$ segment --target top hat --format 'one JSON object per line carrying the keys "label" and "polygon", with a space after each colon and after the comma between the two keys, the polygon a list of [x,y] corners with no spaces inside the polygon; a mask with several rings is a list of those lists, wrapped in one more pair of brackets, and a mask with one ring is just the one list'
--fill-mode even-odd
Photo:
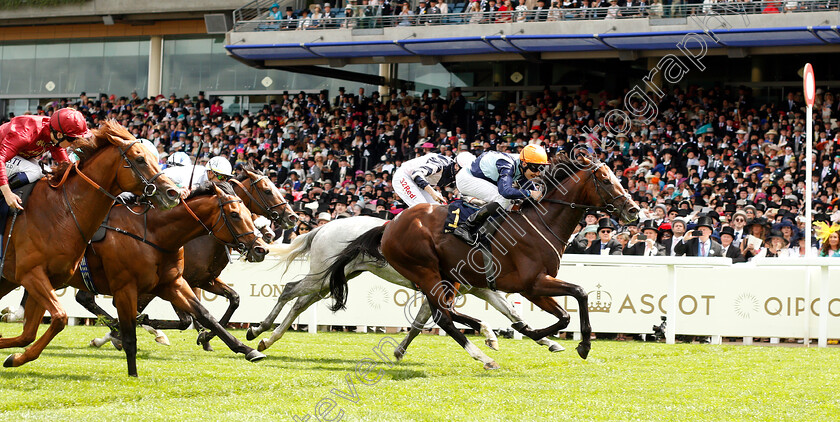
{"label": "top hat", "polygon": [[615,231],[616,227],[613,225],[612,220],[608,217],[603,217],[605,218],[601,218],[598,222],[598,229],[599,233],[601,229],[609,229]]}
{"label": "top hat", "polygon": [[714,219],[708,216],[700,216],[696,224],[697,227],[707,227],[711,230],[714,230]]}

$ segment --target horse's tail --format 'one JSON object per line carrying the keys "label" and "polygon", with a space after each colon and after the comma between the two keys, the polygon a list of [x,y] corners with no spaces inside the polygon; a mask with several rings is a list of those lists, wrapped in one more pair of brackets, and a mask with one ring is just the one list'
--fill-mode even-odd
{"label": "horse's tail", "polygon": [[308,233],[298,236],[290,244],[278,244],[270,245],[269,250],[269,256],[275,257],[280,259],[277,265],[285,265],[286,267],[281,277],[285,276],[292,262],[297,258],[305,256],[310,253],[316,233],[324,226],[319,226]]}
{"label": "horse's tail", "polygon": [[348,290],[347,283],[347,278],[345,274],[345,267],[360,255],[366,255],[379,262],[385,262],[385,258],[379,249],[386,225],[380,225],[366,232],[354,240],[348,243],[344,250],[334,257],[334,261],[329,267],[326,272],[326,276],[330,278],[330,289],[334,302],[330,309],[334,312],[345,308]]}

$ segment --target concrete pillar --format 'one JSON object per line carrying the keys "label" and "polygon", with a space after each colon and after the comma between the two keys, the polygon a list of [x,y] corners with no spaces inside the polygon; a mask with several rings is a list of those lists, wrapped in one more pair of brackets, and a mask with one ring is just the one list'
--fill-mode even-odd
{"label": "concrete pillar", "polygon": [[148,74],[148,91],[147,96],[153,97],[162,94],[161,90],[162,78],[162,63],[163,37],[158,35],[150,37],[149,67]]}
{"label": "concrete pillar", "polygon": [[378,89],[380,97],[384,102],[390,91],[390,86],[392,86],[391,64],[387,63],[381,63],[379,66],[379,76],[384,78],[384,85],[379,86]]}
{"label": "concrete pillar", "polygon": [[762,70],[764,63],[763,57],[752,56],[751,78],[751,82],[763,82],[763,75]]}

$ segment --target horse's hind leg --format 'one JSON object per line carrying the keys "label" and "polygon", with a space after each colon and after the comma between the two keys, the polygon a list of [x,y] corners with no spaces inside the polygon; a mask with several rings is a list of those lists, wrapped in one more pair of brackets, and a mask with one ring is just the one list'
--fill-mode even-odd
{"label": "horse's hind leg", "polygon": [[[240,296],[230,286],[223,282],[218,277],[208,286],[204,287],[205,291],[224,297],[229,300],[229,305],[225,313],[219,321],[219,323],[222,327],[226,327],[235,311],[239,307],[240,301]],[[197,339],[197,343],[202,345],[204,351],[212,351],[209,341],[215,336],[212,332],[204,330],[200,332]]]}
{"label": "horse's hind leg", "polygon": [[15,347],[24,347],[32,343],[35,339],[37,334],[37,330],[45,314],[45,308],[33,300],[25,307],[23,333],[20,336],[9,338],[0,338],[0,349]]}
{"label": "horse's hind leg", "polygon": [[181,276],[170,284],[158,289],[157,294],[162,298],[171,302],[175,307],[188,312],[199,322],[212,331],[234,352],[245,354],[247,360],[254,362],[263,359],[265,355],[243,344],[237,339],[224,329],[200,303],[185,280]]}
{"label": "horse's hind leg", "polygon": [[[523,326],[527,326],[523,319],[504,297],[498,293],[484,288],[473,288],[468,292],[486,301],[491,306],[501,313],[511,321],[514,328]],[[546,338],[535,340],[537,343],[548,347],[550,352],[559,352],[566,349],[559,344]],[[493,346],[488,344],[489,347],[493,348]]]}
{"label": "horse's hind leg", "polygon": [[308,307],[322,299],[329,291],[328,288],[323,291],[314,293],[307,296],[299,297],[294,304],[288,315],[284,319],[281,324],[277,325],[271,335],[268,339],[262,339],[259,343],[257,349],[259,351],[263,351],[271,347],[274,343],[280,339],[302,312],[309,308]]}
{"label": "horse's hind leg", "polygon": [[580,314],[580,322],[582,339],[577,348],[578,353],[585,360],[591,348],[591,326],[588,313],[588,296],[585,290],[577,285],[559,280],[547,275],[543,275],[537,279],[530,291],[523,295],[536,305],[559,318],[559,322],[540,330],[531,330],[526,326],[520,327],[519,331],[535,340],[557,332],[567,326],[569,322],[568,314],[551,296],[573,296],[577,301]]}
{"label": "horse's hind leg", "polygon": [[261,334],[271,328],[285,304],[293,299],[322,291],[325,284],[323,277],[317,277],[312,272],[299,281],[288,283],[283,290],[275,305],[270,312],[258,326],[251,327],[246,331],[246,340],[254,340]]}
{"label": "horse's hind leg", "polygon": [[137,351],[136,332],[137,298],[137,293],[132,287],[122,289],[114,293],[114,303],[117,308],[122,339],[123,348],[126,354],[128,374],[130,376],[137,377],[136,356]]}
{"label": "horse's hind leg", "polygon": [[30,292],[29,304],[31,305],[33,300],[50,312],[51,316],[51,322],[48,328],[41,337],[37,340],[23,353],[10,355],[2,364],[6,367],[17,367],[38,358],[44,349],[49,343],[67,324],[68,318],[66,312],[61,306],[48,278],[42,269],[36,267],[30,272],[23,275],[20,279],[20,284]]}

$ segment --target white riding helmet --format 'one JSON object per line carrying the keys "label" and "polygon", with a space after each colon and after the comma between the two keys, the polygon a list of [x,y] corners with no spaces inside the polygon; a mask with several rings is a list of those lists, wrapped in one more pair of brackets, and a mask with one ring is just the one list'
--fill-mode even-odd
{"label": "white riding helmet", "polygon": [[188,166],[192,164],[190,159],[188,155],[184,152],[178,151],[169,156],[167,160],[167,164],[177,166]]}
{"label": "white riding helmet", "polygon": [[138,138],[137,140],[144,146],[148,149],[151,154],[155,157],[156,162],[160,162],[160,156],[158,151],[154,144],[150,141],[148,139]]}
{"label": "white riding helmet", "polygon": [[232,178],[232,167],[229,161],[225,157],[217,156],[210,159],[207,166],[207,169],[219,174],[225,175]]}

